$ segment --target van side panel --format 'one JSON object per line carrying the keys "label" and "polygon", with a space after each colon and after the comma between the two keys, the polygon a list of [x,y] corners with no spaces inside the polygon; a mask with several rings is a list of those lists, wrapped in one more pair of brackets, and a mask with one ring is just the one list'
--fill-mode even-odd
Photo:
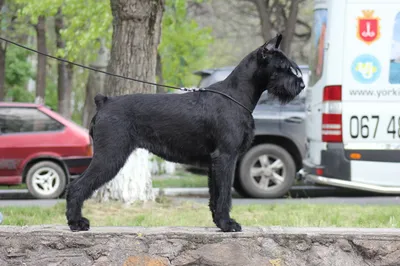
{"label": "van side panel", "polygon": [[390,186],[400,186],[400,164],[397,160],[400,156],[400,83],[396,79],[397,67],[400,71],[400,1],[386,0],[378,1],[366,0],[348,0],[345,22],[348,26],[345,30],[345,48],[343,56],[344,67],[342,71],[343,75],[342,100],[343,142],[348,154],[352,152],[359,154],[361,158],[357,160],[351,160],[351,180],[371,184]]}
{"label": "van side panel", "polygon": [[[343,55],[344,66],[342,70],[343,75],[342,100],[343,140],[344,144],[357,143],[365,143],[368,148],[373,143],[385,143],[389,144],[400,143],[400,84],[390,84],[390,69],[396,59],[400,60],[400,48],[396,51],[392,50],[396,45],[395,37],[400,38],[400,15],[396,24],[396,18],[400,11],[400,2],[386,0],[380,1],[371,1],[349,0],[347,7],[345,22],[349,26],[345,28],[345,47]],[[394,29],[398,23],[398,34]],[[400,40],[396,41],[400,47]]]}

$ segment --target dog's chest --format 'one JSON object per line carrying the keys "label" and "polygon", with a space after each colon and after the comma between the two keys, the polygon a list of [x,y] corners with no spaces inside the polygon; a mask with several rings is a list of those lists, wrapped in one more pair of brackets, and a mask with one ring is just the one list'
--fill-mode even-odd
{"label": "dog's chest", "polygon": [[241,152],[243,152],[247,150],[250,147],[254,137],[254,121],[252,118],[244,127],[243,125],[242,142],[239,148]]}

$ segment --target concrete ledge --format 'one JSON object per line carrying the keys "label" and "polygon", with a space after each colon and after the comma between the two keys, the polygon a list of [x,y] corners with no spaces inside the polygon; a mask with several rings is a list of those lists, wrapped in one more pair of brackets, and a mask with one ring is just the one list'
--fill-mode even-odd
{"label": "concrete ledge", "polygon": [[126,265],[156,266],[173,265],[187,266],[194,265],[260,266],[265,265],[284,266],[341,266],[400,265],[400,229],[314,228],[291,228],[269,227],[260,228],[256,227],[246,228],[240,233],[221,233],[217,228],[165,227],[150,228],[132,227],[94,227],[88,232],[71,233],[65,226],[42,226],[22,227],[0,226],[0,266],[7,265],[58,265],[62,266],[73,265],[95,265],[99,266]]}

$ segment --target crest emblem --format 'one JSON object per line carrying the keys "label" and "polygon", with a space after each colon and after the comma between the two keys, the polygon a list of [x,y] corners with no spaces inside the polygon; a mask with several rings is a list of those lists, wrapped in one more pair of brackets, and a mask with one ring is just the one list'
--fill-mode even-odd
{"label": "crest emblem", "polygon": [[374,17],[373,15],[374,11],[372,10],[362,10],[363,16],[357,18],[358,22],[357,27],[357,38],[369,45],[373,42],[379,39],[380,35],[380,23],[379,25],[380,18],[378,17]]}

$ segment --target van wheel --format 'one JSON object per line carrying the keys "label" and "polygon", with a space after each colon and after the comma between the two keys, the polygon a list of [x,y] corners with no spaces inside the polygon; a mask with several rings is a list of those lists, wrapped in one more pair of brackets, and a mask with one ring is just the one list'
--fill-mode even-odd
{"label": "van wheel", "polygon": [[276,198],[281,197],[287,193],[292,186],[295,180],[296,168],[294,160],[288,152],[280,146],[272,144],[261,144],[253,147],[244,155],[239,165],[239,180],[242,188],[249,196],[257,198]]}
{"label": "van wheel", "polygon": [[41,199],[53,199],[57,198],[62,194],[65,189],[67,180],[66,175],[62,168],[57,164],[53,162],[49,161],[41,161],[31,166],[27,173],[26,179],[26,183],[30,194],[36,198]]}

